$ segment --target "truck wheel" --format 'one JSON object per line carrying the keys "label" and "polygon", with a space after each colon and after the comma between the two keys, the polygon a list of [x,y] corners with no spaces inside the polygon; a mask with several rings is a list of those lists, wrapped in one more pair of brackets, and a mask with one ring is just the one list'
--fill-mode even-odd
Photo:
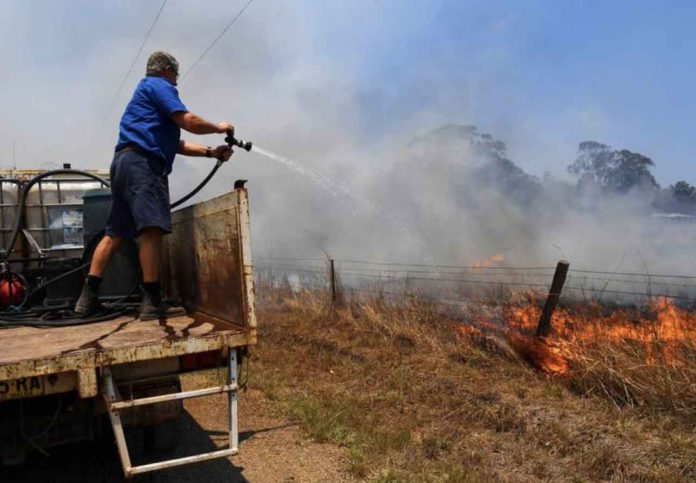
{"label": "truck wheel", "polygon": [[143,427],[144,437],[144,448],[146,452],[155,453],[170,453],[175,449],[178,443],[178,438],[180,434],[180,419],[177,418],[158,424]]}

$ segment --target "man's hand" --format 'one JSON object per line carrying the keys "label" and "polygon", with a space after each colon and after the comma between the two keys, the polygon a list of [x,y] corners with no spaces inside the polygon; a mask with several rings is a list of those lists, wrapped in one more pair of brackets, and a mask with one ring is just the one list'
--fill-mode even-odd
{"label": "man's hand", "polygon": [[205,156],[215,158],[221,161],[225,161],[229,160],[232,154],[232,150],[229,145],[225,144],[212,148],[201,145],[188,142],[181,140],[177,152],[179,154],[190,156],[204,157]]}
{"label": "man's hand", "polygon": [[228,123],[220,123],[217,125],[218,129],[218,133],[220,133],[224,134],[230,132],[234,132],[234,126]]}
{"label": "man's hand", "polygon": [[225,161],[229,160],[232,154],[232,150],[227,144],[218,146],[212,150],[212,156],[217,159],[221,161]]}

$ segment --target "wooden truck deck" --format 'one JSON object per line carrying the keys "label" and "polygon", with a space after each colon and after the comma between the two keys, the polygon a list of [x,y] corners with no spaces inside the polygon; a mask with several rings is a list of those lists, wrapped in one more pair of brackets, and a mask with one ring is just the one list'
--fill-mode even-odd
{"label": "wooden truck deck", "polygon": [[28,392],[34,396],[77,389],[81,397],[92,397],[98,394],[98,368],[102,367],[210,351],[249,344],[249,337],[242,327],[224,321],[200,317],[194,318],[180,317],[163,321],[141,321],[132,317],[121,317],[115,320],[77,326],[50,328],[13,328],[0,330],[0,381],[7,381],[0,384],[0,401],[22,393],[26,394],[31,388],[12,388],[12,384],[28,385],[32,383],[31,377],[53,375],[52,384],[50,378],[36,380],[35,390]]}

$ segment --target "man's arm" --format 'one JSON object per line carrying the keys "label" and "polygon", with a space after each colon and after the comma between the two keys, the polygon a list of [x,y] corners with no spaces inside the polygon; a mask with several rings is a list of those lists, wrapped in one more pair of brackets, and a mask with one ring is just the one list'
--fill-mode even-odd
{"label": "man's arm", "polygon": [[[205,146],[180,140],[177,152],[179,154],[187,156],[200,157],[209,157],[224,161],[226,161],[230,158],[232,151],[228,145],[221,145],[214,148],[210,148]],[[210,155],[208,154],[208,150],[210,150]]]}
{"label": "man's arm", "polygon": [[224,133],[235,130],[232,125],[228,123],[213,124],[190,112],[177,111],[172,116],[174,121],[180,128],[197,135],[220,133]]}

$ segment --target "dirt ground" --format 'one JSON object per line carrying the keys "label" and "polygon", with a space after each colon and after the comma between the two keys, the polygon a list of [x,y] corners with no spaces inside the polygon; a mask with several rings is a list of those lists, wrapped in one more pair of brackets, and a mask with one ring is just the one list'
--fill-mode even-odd
{"label": "dirt ground", "polygon": [[[250,390],[239,394],[240,454],[230,459],[212,461],[137,477],[129,481],[166,482],[188,482],[197,481],[202,483],[233,482],[335,482],[353,481],[347,474],[347,459],[343,451],[334,445],[311,442],[296,425],[274,415],[264,395],[259,390]],[[50,458],[35,453],[29,456],[24,466],[16,468],[0,468],[0,482],[49,482],[53,483],[74,482],[109,482],[124,481],[113,439],[110,434],[98,443],[83,443],[50,449]],[[223,395],[186,401],[186,412],[179,426],[179,443],[173,455],[177,457],[213,449],[213,445],[222,446],[226,445],[227,404]],[[137,436],[132,460],[136,463],[144,461],[142,451],[137,449]]]}

